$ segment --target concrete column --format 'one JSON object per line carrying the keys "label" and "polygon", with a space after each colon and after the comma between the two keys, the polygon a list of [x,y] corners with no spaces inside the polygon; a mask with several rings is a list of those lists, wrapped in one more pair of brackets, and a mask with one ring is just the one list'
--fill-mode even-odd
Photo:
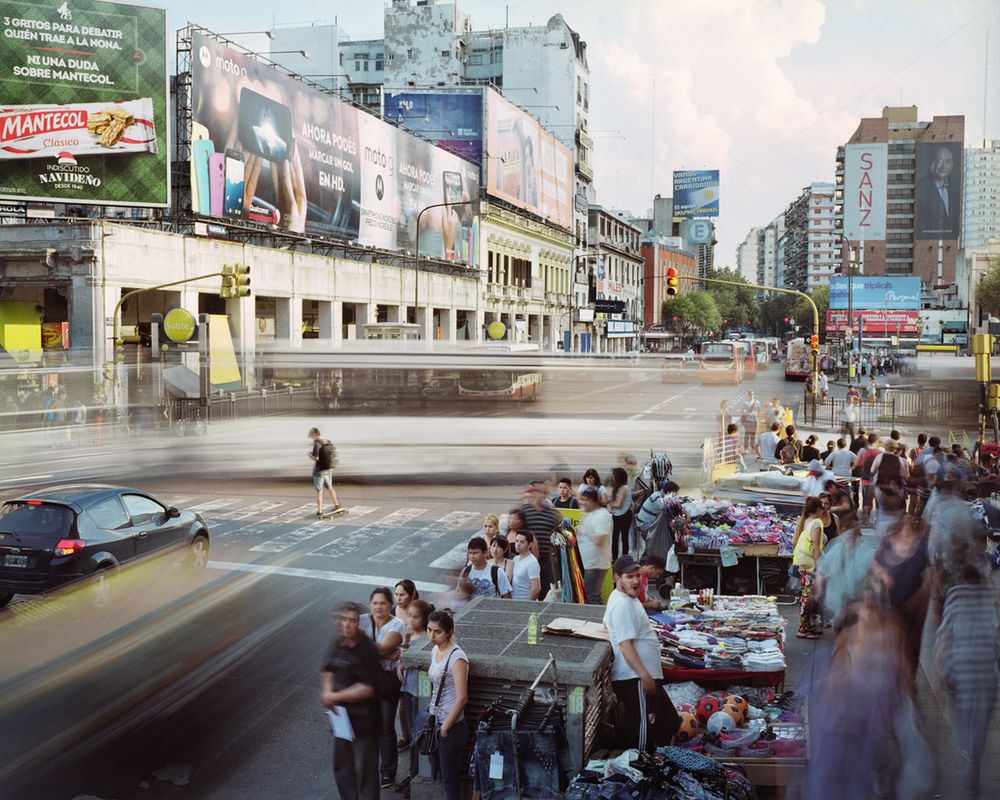
{"label": "concrete column", "polygon": [[331,309],[331,320],[330,322],[332,334],[332,342],[342,342],[344,337],[343,330],[343,305],[342,301],[333,301],[329,304]]}
{"label": "concrete column", "polygon": [[456,311],[452,308],[440,310],[441,318],[442,338],[447,341],[452,342],[456,341],[457,334],[456,317]]}
{"label": "concrete column", "polygon": [[433,315],[433,308],[425,306],[421,306],[417,308],[417,323],[420,327],[420,338],[425,341],[430,341],[434,339],[435,335]]}
{"label": "concrete column", "polygon": [[105,321],[102,306],[102,294],[99,286],[95,286],[89,274],[80,274],[72,277],[67,296],[69,332],[69,343],[74,359],[80,359],[80,364],[85,359],[93,359],[91,363],[95,366],[101,366],[107,360],[105,329]]}
{"label": "concrete column", "polygon": [[230,332],[232,336],[242,376],[244,388],[254,388],[257,384],[255,369],[256,336],[257,330],[255,308],[255,299],[251,297],[231,299],[226,300],[226,312],[229,319]]}
{"label": "concrete column", "polygon": [[288,347],[302,347],[302,309],[301,300],[296,298],[275,298],[275,338],[280,342],[287,342]]}
{"label": "concrete column", "polygon": [[318,301],[317,306],[318,312],[317,316],[318,338],[322,341],[332,341],[334,336],[333,331],[333,303],[330,301]]}
{"label": "concrete column", "polygon": [[484,332],[483,334],[484,327],[487,323],[487,319],[492,317],[492,315],[488,315],[484,310],[477,309],[474,314],[474,319],[473,330],[470,331],[470,341],[480,342],[483,340]]}
{"label": "concrete column", "polygon": [[395,305],[387,305],[387,321],[395,323],[405,322],[406,316],[406,310],[405,306]]}

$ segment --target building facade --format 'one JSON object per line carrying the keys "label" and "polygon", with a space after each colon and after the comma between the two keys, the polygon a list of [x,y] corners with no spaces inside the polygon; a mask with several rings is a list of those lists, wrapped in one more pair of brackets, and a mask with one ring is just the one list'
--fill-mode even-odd
{"label": "building facade", "polygon": [[777,286],[778,270],[778,244],[784,233],[785,225],[783,213],[777,217],[765,227],[759,229],[757,240],[757,284],[767,286]]}
{"label": "building facade", "polygon": [[[958,258],[960,225],[954,226],[956,235],[939,241],[921,238],[918,228],[915,203],[918,183],[923,176],[918,174],[917,153],[921,144],[956,145],[960,149],[964,141],[965,123],[964,116],[936,116],[929,122],[919,120],[917,106],[883,108],[882,116],[877,118],[863,118],[846,144],[888,144],[888,158],[886,197],[886,240],[865,241],[863,255],[864,273],[868,275],[918,275],[925,284],[942,287],[954,282]],[[841,145],[836,154],[835,232],[839,235],[844,232],[843,215],[845,164],[845,148]],[[841,267],[846,270],[848,255],[847,248],[843,248]]]}
{"label": "building facade", "polygon": [[989,147],[979,148],[966,148],[965,153],[965,172],[963,209],[964,213],[962,246],[967,249],[981,247],[992,241],[1000,241],[1000,140],[993,140]]}
{"label": "building facade", "polygon": [[828,285],[830,276],[838,264],[838,254],[833,230],[834,214],[834,184],[815,182],[804,188],[801,194],[791,203],[783,214],[784,230],[777,244],[775,285],[800,291],[810,291],[820,286]]}
{"label": "building facade", "polygon": [[737,248],[736,258],[737,270],[744,279],[752,283],[756,283],[758,279],[758,238],[761,228],[755,227],[749,231],[746,237]]}
{"label": "building facade", "polygon": [[[666,281],[668,268],[677,269],[679,274],[690,277],[697,276],[697,265],[695,257],[681,248],[679,238],[662,236],[651,230],[640,238],[640,251],[644,265],[643,300],[643,326],[646,331],[655,326],[669,327],[672,321],[664,316],[664,303],[668,300]],[[680,281],[679,293],[690,290],[693,285],[690,281]]]}
{"label": "building facade", "polygon": [[642,288],[644,281],[644,265],[639,246],[641,230],[622,217],[598,206],[592,206],[589,211],[588,251],[595,264],[596,288],[596,301],[616,301],[621,304],[622,312],[597,312],[595,323],[595,351],[620,353],[636,348],[641,325],[644,318]]}

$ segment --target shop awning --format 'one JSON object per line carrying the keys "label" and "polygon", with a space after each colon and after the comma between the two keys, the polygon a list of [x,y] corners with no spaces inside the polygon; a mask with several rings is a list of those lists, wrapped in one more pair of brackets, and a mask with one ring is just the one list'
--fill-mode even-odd
{"label": "shop awning", "polygon": [[26,364],[40,361],[42,356],[41,315],[37,303],[21,301],[0,301],[0,344],[18,364]]}

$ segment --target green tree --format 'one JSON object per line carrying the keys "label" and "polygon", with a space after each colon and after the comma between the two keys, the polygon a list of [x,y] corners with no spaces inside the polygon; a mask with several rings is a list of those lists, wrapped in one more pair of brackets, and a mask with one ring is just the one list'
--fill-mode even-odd
{"label": "green tree", "polygon": [[759,306],[759,310],[762,332],[774,336],[782,336],[787,332],[788,327],[784,320],[793,318],[796,301],[795,296],[782,293],[770,292],[762,293],[763,299]]}
{"label": "green tree", "polygon": [[979,282],[976,293],[976,301],[984,311],[993,316],[1000,316],[1000,255],[993,259]]}
{"label": "green tree", "polygon": [[663,318],[671,323],[676,316],[676,325],[685,335],[692,335],[698,332],[719,330],[721,326],[721,317],[714,300],[708,292],[702,291],[686,292],[663,303]]}
{"label": "green tree", "polygon": [[757,290],[751,288],[740,274],[731,268],[720,268],[712,271],[707,277],[746,285],[744,287],[709,283],[707,291],[714,299],[721,318],[728,321],[728,328],[748,327],[755,328],[759,326],[760,318],[756,298]]}
{"label": "green tree", "polygon": [[715,301],[711,294],[706,291],[697,291],[688,295],[695,309],[695,317],[693,321],[697,329],[701,331],[720,331],[722,326],[722,317]]}
{"label": "green tree", "polygon": [[[804,298],[796,298],[793,313],[795,321],[810,335],[812,334],[813,318],[812,308]],[[820,331],[825,332],[826,316],[829,305],[829,287],[824,286],[815,289],[809,293],[819,312]]]}

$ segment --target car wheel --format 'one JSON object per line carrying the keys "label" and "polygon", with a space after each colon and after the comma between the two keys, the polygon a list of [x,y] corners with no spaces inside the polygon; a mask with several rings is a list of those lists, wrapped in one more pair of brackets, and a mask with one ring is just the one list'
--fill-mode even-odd
{"label": "car wheel", "polygon": [[109,566],[106,565],[98,568],[98,570],[91,579],[91,596],[93,605],[97,608],[105,608],[110,604],[112,597],[111,579],[114,574],[114,570]]}
{"label": "car wheel", "polygon": [[198,533],[189,547],[185,562],[185,568],[195,572],[202,572],[207,566],[209,558],[209,539],[204,535]]}
{"label": "car wheel", "polygon": [[14,597],[13,593],[9,593],[5,594],[0,594],[0,608],[2,608],[9,604],[13,597]]}

